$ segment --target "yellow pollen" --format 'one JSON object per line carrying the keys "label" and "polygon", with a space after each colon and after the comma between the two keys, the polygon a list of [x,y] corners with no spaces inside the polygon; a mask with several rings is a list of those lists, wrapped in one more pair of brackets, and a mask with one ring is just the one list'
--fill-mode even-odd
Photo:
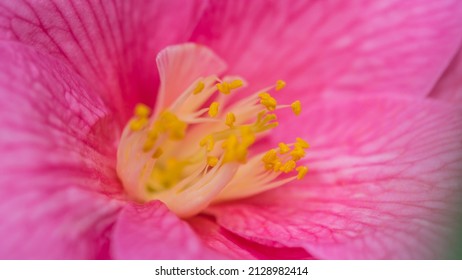
{"label": "yellow pollen", "polygon": [[[277,160],[272,163],[273,167],[273,171],[276,172],[280,171],[281,165],[282,167],[282,162],[279,160]],[[267,169],[269,168],[266,169],[271,170],[271,168]]]}
{"label": "yellow pollen", "polygon": [[302,108],[301,107],[301,103],[298,99],[297,101],[293,102],[291,105],[292,110],[295,115],[298,116],[301,112]]}
{"label": "yellow pollen", "polygon": [[[178,98],[158,111],[153,112],[150,107],[138,103],[134,108],[133,115],[123,131],[117,154],[117,172],[128,193],[140,202],[147,202],[157,199],[162,200],[170,210],[182,218],[188,218],[198,214],[212,203],[247,197],[274,188],[284,185],[291,181],[304,178],[309,168],[301,165],[309,147],[305,140],[298,138],[293,142],[279,142],[274,148],[256,156],[252,146],[279,124],[277,115],[279,109],[291,107],[296,116],[301,113],[301,104],[298,100],[290,104],[279,104],[272,94],[285,88],[286,84],[283,80],[277,80],[275,84],[241,99],[230,94],[244,86],[244,79],[227,79],[223,81],[214,74],[193,82]],[[287,177],[284,173],[292,173]]]}
{"label": "yellow pollen", "polygon": [[233,90],[243,86],[243,81],[239,79],[237,79],[230,82],[225,82],[219,83],[216,85],[218,90],[219,91],[224,94],[226,94],[226,95],[231,93],[231,90]]}
{"label": "yellow pollen", "polygon": [[305,156],[305,152],[304,149],[296,145],[295,146],[295,147],[290,153],[291,156],[294,161],[298,161],[299,160]]}
{"label": "yellow pollen", "polygon": [[298,171],[297,179],[300,180],[304,178],[308,171],[308,168],[304,166],[300,166],[296,168],[296,171]]}
{"label": "yellow pollen", "polygon": [[138,131],[142,129],[147,125],[148,121],[148,119],[146,118],[135,118],[130,121],[130,129],[133,131]]}
{"label": "yellow pollen", "polygon": [[213,150],[215,143],[215,141],[212,135],[207,135],[206,137],[201,140],[199,144],[200,144],[201,147],[206,147],[206,151],[209,152],[211,152]]}
{"label": "yellow pollen", "polygon": [[210,117],[216,117],[218,113],[219,109],[219,104],[218,102],[214,102],[210,105],[208,113]]}
{"label": "yellow pollen", "polygon": [[278,80],[276,83],[276,85],[275,90],[278,91],[282,89],[286,86],[286,83],[282,80]]}
{"label": "yellow pollen", "polygon": [[262,159],[263,162],[266,163],[272,163],[273,161],[278,159],[277,155],[277,151],[274,149],[272,149],[265,153],[265,154]]}
{"label": "yellow pollen", "polygon": [[237,80],[233,80],[229,85],[230,89],[236,89],[243,86],[243,81],[239,79],[235,79]]}
{"label": "yellow pollen", "polygon": [[200,81],[199,81],[193,91],[193,94],[196,95],[202,92],[205,87],[205,86],[204,82]]}
{"label": "yellow pollen", "polygon": [[225,124],[231,128],[235,127],[234,126],[234,122],[236,121],[236,119],[235,115],[231,112],[227,113],[226,117]]}
{"label": "yellow pollen", "polygon": [[309,148],[309,146],[308,142],[307,142],[301,138],[297,137],[296,139],[296,143],[302,148]]}
{"label": "yellow pollen", "polygon": [[208,158],[207,156],[207,164],[212,167],[216,166],[218,162],[218,158],[213,156],[209,156]]}
{"label": "yellow pollen", "polygon": [[295,169],[296,165],[296,164],[294,160],[290,160],[288,161],[281,166],[279,170],[282,172],[287,173],[288,173],[293,170]]}
{"label": "yellow pollen", "polygon": [[273,111],[276,109],[277,103],[276,99],[273,98],[270,94],[265,92],[266,93],[263,93],[259,94],[260,100],[260,104],[264,105],[268,111]]}
{"label": "yellow pollen", "polygon": [[221,83],[219,83],[216,85],[218,90],[219,91],[224,94],[230,94],[231,91],[230,90],[229,84],[225,82]]}
{"label": "yellow pollen", "polygon": [[159,117],[159,119],[156,123],[155,125],[155,129],[160,131],[161,132],[168,132],[169,136],[170,139],[175,140],[180,140],[184,138],[187,126],[187,124],[179,119],[176,115],[168,111],[164,111]]}
{"label": "yellow pollen", "polygon": [[137,104],[134,111],[135,116],[139,117],[140,118],[146,118],[150,115],[151,111],[151,109],[147,106],[144,104],[140,104],[142,103],[138,104]]}
{"label": "yellow pollen", "polygon": [[155,152],[153,153],[152,158],[156,159],[160,157],[163,153],[163,150],[161,148],[157,148]]}
{"label": "yellow pollen", "polygon": [[150,138],[148,138],[143,145],[143,149],[142,147],[143,152],[148,152],[152,150],[155,144],[155,140],[154,140]]}
{"label": "yellow pollen", "polygon": [[279,148],[279,150],[280,154],[284,154],[290,151],[290,149],[287,144],[281,142],[281,143],[278,144]]}

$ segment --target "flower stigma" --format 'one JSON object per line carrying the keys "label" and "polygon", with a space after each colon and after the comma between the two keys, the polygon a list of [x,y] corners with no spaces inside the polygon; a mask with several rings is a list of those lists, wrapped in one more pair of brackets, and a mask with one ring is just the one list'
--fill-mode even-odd
{"label": "flower stigma", "polygon": [[219,79],[216,75],[195,80],[171,105],[155,113],[145,104],[139,104],[135,107],[133,116],[124,129],[118,149],[117,172],[128,194],[141,203],[159,199],[172,211],[180,217],[187,218],[197,214],[213,203],[247,197],[275,188],[304,177],[309,169],[300,163],[310,145],[304,140],[296,137],[293,143],[283,143],[263,153],[252,152],[253,145],[278,125],[276,112],[281,109],[290,108],[296,117],[302,110],[300,101],[295,101],[291,104],[279,104],[274,96],[285,87],[286,83],[280,79],[275,84],[244,98],[238,98],[239,91],[246,85],[241,78],[227,78]]}

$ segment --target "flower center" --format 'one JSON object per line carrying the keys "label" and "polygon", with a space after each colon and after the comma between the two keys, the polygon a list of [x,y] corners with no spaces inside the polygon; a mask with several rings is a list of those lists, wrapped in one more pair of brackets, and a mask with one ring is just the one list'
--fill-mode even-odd
{"label": "flower center", "polygon": [[125,127],[120,142],[118,152],[117,172],[128,193],[137,200],[144,202],[157,199],[165,203],[171,211],[184,218],[195,215],[212,203],[246,197],[283,185],[293,180],[303,178],[307,172],[308,168],[297,163],[303,158],[309,145],[299,137],[291,144],[281,143],[275,148],[260,154],[251,153],[256,141],[278,125],[276,111],[290,107],[296,116],[302,111],[300,101],[296,101],[289,105],[279,105],[271,93],[276,94],[285,87],[285,83],[280,80],[273,86],[264,89],[244,99],[236,98],[240,90],[245,84],[242,79],[220,79],[214,75],[197,80],[187,89],[167,108],[154,112],[146,105],[138,104],[134,111],[134,116]]}

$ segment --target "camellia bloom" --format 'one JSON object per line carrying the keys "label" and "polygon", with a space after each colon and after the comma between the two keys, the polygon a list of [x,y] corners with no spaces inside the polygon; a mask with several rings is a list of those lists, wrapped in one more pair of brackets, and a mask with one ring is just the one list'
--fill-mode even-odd
{"label": "camellia bloom", "polygon": [[2,156],[0,160],[0,257],[5,258],[166,258],[261,258],[265,259],[356,258],[442,258],[448,244],[461,190],[462,172],[462,95],[461,74],[462,6],[460,1],[386,1],[373,3],[358,1],[119,1],[36,1],[0,2],[0,119]]}

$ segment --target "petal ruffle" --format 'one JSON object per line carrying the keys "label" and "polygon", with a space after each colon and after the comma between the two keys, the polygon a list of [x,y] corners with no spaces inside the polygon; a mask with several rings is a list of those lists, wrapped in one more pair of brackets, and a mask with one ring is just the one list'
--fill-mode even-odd
{"label": "petal ruffle", "polygon": [[192,40],[209,46],[229,64],[229,72],[241,75],[251,83],[251,90],[259,89],[281,78],[288,82],[286,97],[281,97],[282,101],[289,102],[295,97],[289,92],[303,92],[305,99],[311,99],[323,94],[343,93],[353,95],[362,94],[386,94],[390,92],[398,92],[404,95],[425,96],[433,86],[460,44],[462,36],[462,4],[459,0],[445,1],[361,1],[220,1],[212,1],[193,34]]}
{"label": "petal ruffle", "polygon": [[0,258],[30,259],[45,258],[61,259],[76,258],[108,258],[108,236],[119,208],[119,202],[113,200],[109,197],[121,197],[121,188],[114,170],[115,162],[115,135],[110,113],[102,101],[91,93],[91,89],[78,75],[59,60],[40,53],[29,47],[16,43],[2,42],[0,46],[0,126],[2,130],[0,137],[0,211],[1,218],[0,229]]}
{"label": "petal ruffle", "polygon": [[191,43],[184,44],[171,46],[166,48],[159,53],[157,57],[157,64],[161,83],[156,104],[156,111],[159,112],[172,104],[187,88],[191,86],[194,81],[201,77],[203,78],[212,75],[220,75],[226,68],[226,63],[211,50],[204,46]]}
{"label": "petal ruffle", "polygon": [[417,101],[392,97],[386,98],[327,101],[301,114],[300,121],[283,124],[271,135],[277,140],[286,140],[301,136],[308,140],[312,146],[307,157],[307,163],[311,171],[303,180],[244,201],[218,205],[209,209],[209,213],[214,214],[219,224],[231,231],[250,239],[267,244],[289,246],[302,246],[315,257],[344,259],[349,258],[430,258],[441,257],[450,242],[446,239],[451,233],[458,204],[457,200],[462,192],[462,118],[461,109],[440,102],[423,100]]}
{"label": "petal ruffle", "polygon": [[102,96],[105,101],[118,111],[122,125],[130,115],[135,102],[154,103],[158,83],[155,62],[155,55],[166,46],[187,40],[204,7],[201,1],[179,1],[175,0],[145,1],[62,1],[52,0],[38,1],[22,0],[20,1],[3,1],[0,5],[0,39],[12,40],[24,43],[64,60],[76,71],[87,80],[94,91]]}
{"label": "petal ruffle", "polygon": [[114,257],[120,259],[213,259],[222,258],[219,254],[214,252],[204,245],[187,223],[168,210],[166,206],[159,201],[153,201],[143,205],[130,204],[125,207],[118,218],[114,231],[112,249]]}
{"label": "petal ruffle", "polygon": [[461,47],[455,57],[454,57],[442,76],[429,95],[431,97],[441,99],[448,101],[452,103],[462,103],[462,47]]}

